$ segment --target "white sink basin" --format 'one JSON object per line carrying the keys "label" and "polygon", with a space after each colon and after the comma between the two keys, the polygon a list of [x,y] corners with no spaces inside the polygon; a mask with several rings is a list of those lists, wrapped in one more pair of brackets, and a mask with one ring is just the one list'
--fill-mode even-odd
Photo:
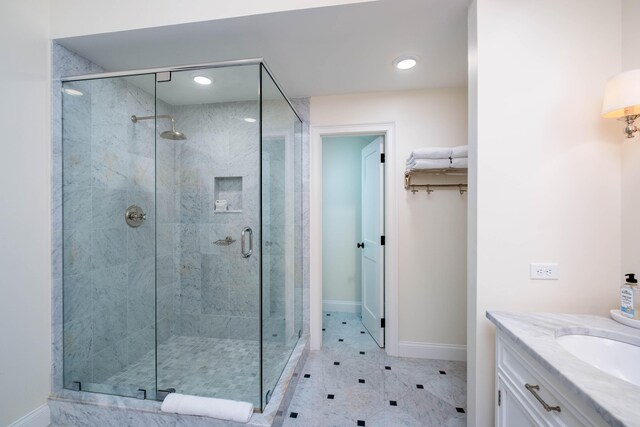
{"label": "white sink basin", "polygon": [[560,345],[570,353],[579,359],[595,367],[608,374],[636,385],[640,387],[640,347],[635,345],[620,341],[596,336],[570,334],[560,336],[556,338]]}

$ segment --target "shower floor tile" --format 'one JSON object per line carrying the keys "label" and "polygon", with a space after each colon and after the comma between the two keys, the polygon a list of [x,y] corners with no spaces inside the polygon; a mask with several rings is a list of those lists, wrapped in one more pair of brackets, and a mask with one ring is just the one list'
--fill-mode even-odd
{"label": "shower floor tile", "polygon": [[[208,338],[185,336],[174,336],[158,346],[157,361],[158,389],[175,388],[178,393],[252,402],[256,407],[260,407],[260,358],[259,341]],[[149,352],[139,360],[105,381],[109,386],[133,389],[142,388],[149,390],[155,390],[155,352]],[[264,341],[264,358],[271,360],[287,360],[291,351],[281,343]],[[269,366],[265,365],[265,384],[275,384],[282,372],[275,366],[269,371]]]}
{"label": "shower floor tile", "polygon": [[284,426],[326,427],[341,426],[382,426],[386,427],[407,426],[466,426],[466,363],[449,361],[389,357],[375,342],[364,328],[359,317],[349,313],[325,312],[323,316],[323,347],[321,351],[311,352],[308,357],[284,420]]}

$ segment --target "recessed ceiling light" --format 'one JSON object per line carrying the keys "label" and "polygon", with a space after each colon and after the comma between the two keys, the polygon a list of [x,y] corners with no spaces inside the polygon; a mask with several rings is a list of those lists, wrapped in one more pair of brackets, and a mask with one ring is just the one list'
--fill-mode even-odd
{"label": "recessed ceiling light", "polygon": [[249,123],[253,123],[257,121],[255,118],[254,118],[246,117],[248,118],[244,118],[244,121]]}
{"label": "recessed ceiling light", "polygon": [[84,94],[80,91],[75,89],[69,88],[64,88],[62,89],[64,93],[73,96],[81,96]]}
{"label": "recessed ceiling light", "polygon": [[210,78],[203,76],[195,76],[194,78],[193,76],[194,83],[195,82],[202,85],[209,85],[213,82],[212,81]]}
{"label": "recessed ceiling light", "polygon": [[413,68],[417,64],[417,60],[415,57],[409,56],[403,56],[396,58],[393,63],[394,63],[395,67],[401,70],[405,70]]}

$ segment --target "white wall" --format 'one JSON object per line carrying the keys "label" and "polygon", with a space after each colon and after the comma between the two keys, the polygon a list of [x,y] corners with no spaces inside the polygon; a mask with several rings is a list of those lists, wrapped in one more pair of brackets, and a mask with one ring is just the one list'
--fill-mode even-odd
{"label": "white wall", "polygon": [[[619,133],[618,137],[622,148],[622,268],[621,275],[630,272],[640,273],[640,222],[638,213],[640,212],[640,135],[636,135],[634,139],[626,139],[622,133],[623,124],[618,123]],[[622,0],[622,71],[640,68],[640,50],[637,44],[640,39],[640,0]]]}
{"label": "white wall", "polygon": [[406,158],[412,149],[423,146],[451,146],[464,144],[467,139],[467,88],[376,93],[315,97],[311,97],[311,124],[316,126],[357,124],[381,122],[396,122],[397,175],[387,178],[393,180],[399,194],[397,210],[399,229],[398,243],[399,283],[399,342],[430,343],[466,345],[466,333],[466,198],[454,190],[440,190],[427,197],[425,193],[412,194],[403,188],[403,172]]}
{"label": "white wall", "polygon": [[[470,210],[477,210],[477,243],[475,247],[477,262],[476,294],[470,291],[471,314],[469,329],[476,336],[469,339],[476,344],[475,353],[469,356],[469,426],[493,425],[494,397],[494,361],[495,327],[484,317],[487,310],[540,311],[607,315],[609,309],[617,305],[620,280],[621,214],[621,193],[620,174],[621,158],[620,123],[601,119],[600,112],[604,85],[608,77],[619,72],[621,59],[620,0],[477,0],[477,106],[477,139],[469,142],[477,147],[477,205]],[[559,262],[559,281],[529,281],[529,262]]]}
{"label": "white wall", "polygon": [[374,137],[352,136],[354,137],[324,137],[322,143],[323,173],[322,181],[323,195],[322,205],[323,209],[323,241],[323,300],[361,303],[361,255],[356,243],[361,241],[361,151]]}
{"label": "white wall", "polygon": [[80,0],[56,0],[51,11],[51,31],[53,39],[154,27],[221,19],[285,11],[366,2],[375,0],[255,0],[189,0],[188,2],[171,0],[149,0],[133,2],[129,0],[92,1]]}
{"label": "white wall", "polygon": [[49,1],[44,0],[4,1],[0,7],[0,81],[0,113],[5,129],[0,158],[0,409],[0,425],[7,425],[45,403],[50,390],[50,342],[50,194],[49,181],[50,165],[49,32]]}
{"label": "white wall", "polygon": [[469,158],[468,183],[469,183],[468,204],[467,268],[467,421],[467,425],[474,425],[477,416],[476,401],[478,386],[477,377],[475,373],[477,362],[477,336],[476,332],[477,322],[477,237],[478,223],[477,219],[478,195],[478,182],[477,178],[478,164],[478,70],[477,19],[477,5],[475,0],[470,5],[468,16],[468,26],[467,30],[468,40],[468,130]]}

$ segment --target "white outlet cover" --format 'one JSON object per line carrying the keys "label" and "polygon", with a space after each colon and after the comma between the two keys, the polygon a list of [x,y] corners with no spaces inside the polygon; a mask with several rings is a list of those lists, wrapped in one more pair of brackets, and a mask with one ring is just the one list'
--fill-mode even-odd
{"label": "white outlet cover", "polygon": [[530,279],[535,280],[558,280],[559,276],[558,271],[558,263],[530,263]]}

